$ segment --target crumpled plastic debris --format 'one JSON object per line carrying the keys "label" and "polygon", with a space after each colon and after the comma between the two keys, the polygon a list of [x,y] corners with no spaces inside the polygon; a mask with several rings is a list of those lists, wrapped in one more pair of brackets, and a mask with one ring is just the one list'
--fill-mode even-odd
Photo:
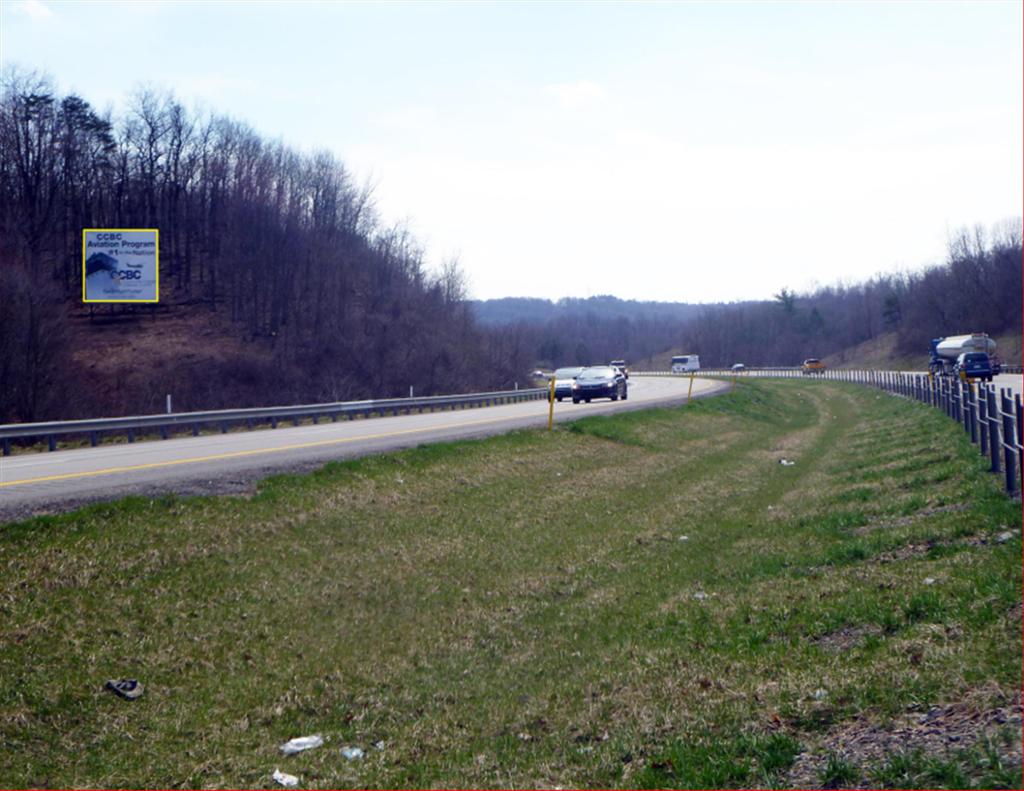
{"label": "crumpled plastic debris", "polygon": [[1011,531],[1005,531],[1000,533],[996,537],[996,543],[1000,544],[1005,543],[1009,541],[1014,537],[1014,533]]}
{"label": "crumpled plastic debris", "polygon": [[352,746],[346,746],[341,749],[342,756],[348,760],[356,760],[360,759],[364,756],[364,752],[361,748]]}
{"label": "crumpled plastic debris", "polygon": [[703,600],[708,598],[708,594],[702,591],[698,591],[693,594],[693,598],[699,600]]}
{"label": "crumpled plastic debris", "polygon": [[299,781],[297,776],[281,772],[279,769],[275,768],[272,777],[277,783],[285,787],[293,788],[297,786]]}
{"label": "crumpled plastic debris", "polygon": [[290,755],[318,747],[323,745],[324,739],[318,734],[310,736],[294,738],[283,744],[279,748],[284,755]]}
{"label": "crumpled plastic debris", "polygon": [[140,682],[135,679],[111,679],[106,682],[105,688],[113,692],[120,697],[127,700],[134,700],[140,697],[143,693],[144,687]]}
{"label": "crumpled plastic debris", "polygon": [[822,701],[828,697],[828,691],[822,688],[816,689],[813,694],[813,698],[818,701]]}
{"label": "crumpled plastic debris", "polygon": [[680,535],[678,538],[679,541],[687,541],[690,537],[686,535]]}
{"label": "crumpled plastic debris", "polygon": [[786,459],[780,459],[779,464],[783,466],[794,466],[796,462]]}
{"label": "crumpled plastic debris", "polygon": [[937,579],[929,577],[925,577],[923,581],[923,584],[927,585],[931,585],[935,583]]}
{"label": "crumpled plastic debris", "polygon": [[383,751],[385,748],[385,743],[382,739],[373,744],[374,748],[379,751]]}

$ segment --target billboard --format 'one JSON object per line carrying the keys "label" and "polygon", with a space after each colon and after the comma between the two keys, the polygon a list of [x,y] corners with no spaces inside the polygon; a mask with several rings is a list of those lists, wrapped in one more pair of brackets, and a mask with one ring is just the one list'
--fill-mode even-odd
{"label": "billboard", "polygon": [[159,233],[157,229],[83,229],[83,301],[87,303],[136,302],[154,303],[159,301]]}

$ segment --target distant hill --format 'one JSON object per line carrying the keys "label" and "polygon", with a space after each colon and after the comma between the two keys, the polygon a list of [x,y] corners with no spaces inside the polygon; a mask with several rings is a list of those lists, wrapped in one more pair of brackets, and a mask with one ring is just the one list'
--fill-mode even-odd
{"label": "distant hill", "polygon": [[624,300],[607,294],[586,298],[567,297],[554,301],[536,298],[511,297],[487,300],[476,300],[471,303],[476,317],[482,324],[495,326],[521,322],[535,323],[570,317],[580,317],[589,314],[608,319],[614,319],[666,321],[686,321],[696,317],[707,305],[688,303]]}

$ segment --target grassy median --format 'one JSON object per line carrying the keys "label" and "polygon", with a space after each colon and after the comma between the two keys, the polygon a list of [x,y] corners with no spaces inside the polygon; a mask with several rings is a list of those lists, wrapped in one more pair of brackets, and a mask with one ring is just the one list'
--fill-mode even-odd
{"label": "grassy median", "polygon": [[[743,383],[735,392],[683,407],[580,420],[551,432],[528,431],[329,465],[315,475],[270,478],[253,497],[133,499],[0,527],[0,786],[269,787],[275,767],[300,777],[301,787],[394,786],[762,786],[1020,787],[1021,513],[956,426],[935,410],[848,384],[786,381]],[[108,678],[138,677],[147,689],[138,701],[122,701],[102,688]],[[323,734],[324,747],[283,758],[277,746],[293,736]],[[341,746],[360,746],[363,758],[343,758]]]}

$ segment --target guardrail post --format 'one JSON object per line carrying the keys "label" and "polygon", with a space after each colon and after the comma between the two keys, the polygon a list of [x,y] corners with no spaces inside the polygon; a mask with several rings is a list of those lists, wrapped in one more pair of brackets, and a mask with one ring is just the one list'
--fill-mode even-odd
{"label": "guardrail post", "polygon": [[1022,483],[1022,487],[1024,487],[1024,418],[1024,412],[1020,395],[1015,395],[1014,399],[1016,423],[1018,452],[1018,473]]}
{"label": "guardrail post", "polygon": [[987,386],[981,385],[979,388],[977,401],[978,411],[977,420],[980,431],[979,436],[980,441],[979,448],[981,455],[985,456],[988,454],[989,434],[989,430],[987,406]]}
{"label": "guardrail post", "polygon": [[226,434],[228,431],[228,426],[227,421],[221,421],[220,424],[220,429],[222,434]]}
{"label": "guardrail post", "polygon": [[272,429],[276,429],[278,426],[278,419],[275,417],[271,417],[271,425]]}
{"label": "guardrail post", "polygon": [[134,443],[135,439],[135,434],[134,429],[129,428],[127,434],[128,432],[128,442],[130,443]]}
{"label": "guardrail post", "polygon": [[11,456],[11,444],[9,438],[4,438],[2,444],[2,452],[3,456]]}
{"label": "guardrail post", "polygon": [[1016,445],[1017,432],[1014,425],[1015,421],[1014,405],[1004,388],[1000,393],[1004,458],[1006,493],[1013,495],[1017,490],[1017,482],[1016,463],[1018,455]]}
{"label": "guardrail post", "polygon": [[168,440],[168,431],[167,426],[161,425],[159,428],[162,440]]}
{"label": "guardrail post", "polygon": [[970,433],[970,402],[971,384],[963,379],[960,384],[961,418],[961,422],[965,432]]}
{"label": "guardrail post", "polygon": [[51,434],[47,436],[48,444],[48,448],[50,452],[56,451],[56,440],[55,436]]}
{"label": "guardrail post", "polygon": [[90,443],[91,447],[96,447],[98,443],[98,434],[95,430],[90,433]]}
{"label": "guardrail post", "polygon": [[990,472],[997,473],[1001,470],[999,451],[1001,443],[1000,436],[1000,430],[995,389],[993,386],[986,394],[988,403],[987,409],[989,417],[990,468]]}
{"label": "guardrail post", "polygon": [[972,444],[978,444],[977,410],[977,396],[976,391],[973,385],[969,385],[969,407],[968,411],[969,417],[969,429]]}

